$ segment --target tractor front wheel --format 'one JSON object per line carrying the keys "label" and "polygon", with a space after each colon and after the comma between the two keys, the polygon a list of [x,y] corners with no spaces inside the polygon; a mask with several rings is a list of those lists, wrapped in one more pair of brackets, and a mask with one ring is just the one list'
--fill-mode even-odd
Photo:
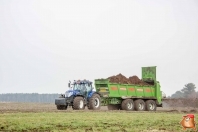
{"label": "tractor front wheel", "polygon": [[84,110],[85,109],[85,105],[83,97],[75,97],[73,103],[73,109],[76,110]]}

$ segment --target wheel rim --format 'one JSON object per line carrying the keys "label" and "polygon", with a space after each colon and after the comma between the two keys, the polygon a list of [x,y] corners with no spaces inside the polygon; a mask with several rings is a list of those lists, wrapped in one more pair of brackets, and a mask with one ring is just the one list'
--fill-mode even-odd
{"label": "wheel rim", "polygon": [[132,102],[128,102],[127,104],[127,108],[130,109],[132,109],[133,105]]}
{"label": "wheel rim", "polygon": [[95,98],[94,104],[96,108],[99,107],[99,99],[97,98]]}
{"label": "wheel rim", "polygon": [[83,108],[84,103],[82,102],[84,101],[80,100],[80,108]]}
{"label": "wheel rim", "polygon": [[144,106],[143,103],[139,103],[139,109],[142,110],[143,110]]}
{"label": "wheel rim", "polygon": [[153,103],[150,103],[149,105],[149,109],[152,110],[154,110],[155,107]]}

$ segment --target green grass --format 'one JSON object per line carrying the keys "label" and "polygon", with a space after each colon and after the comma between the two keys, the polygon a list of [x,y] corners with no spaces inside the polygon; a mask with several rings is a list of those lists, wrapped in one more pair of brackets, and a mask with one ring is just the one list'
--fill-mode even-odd
{"label": "green grass", "polygon": [[[144,112],[137,112],[115,111],[117,112],[109,111],[67,111],[63,112],[57,112],[23,113],[6,113],[0,114],[0,131],[51,131],[86,132],[137,132],[145,130],[153,131],[151,130],[161,131],[159,130],[167,131],[171,131],[176,132],[183,131],[179,123],[185,114],[177,113],[166,113]],[[195,120],[198,120],[198,115],[195,115]],[[191,130],[189,128],[186,132]]]}

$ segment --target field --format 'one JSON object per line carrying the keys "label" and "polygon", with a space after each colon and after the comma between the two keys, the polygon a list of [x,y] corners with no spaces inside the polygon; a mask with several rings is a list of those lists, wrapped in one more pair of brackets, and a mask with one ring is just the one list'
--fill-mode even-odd
{"label": "field", "polygon": [[[195,114],[195,121],[198,121],[198,114],[196,109],[186,108],[158,108],[158,111],[154,112],[143,112],[131,111],[131,112],[119,110],[117,111],[108,111],[106,107],[102,107],[102,110],[98,111],[92,111],[88,110],[80,111],[75,111],[70,108],[65,111],[57,111],[54,104],[25,103],[6,103],[0,102],[0,131],[48,131],[55,131],[78,132],[139,132],[183,132],[181,125],[178,123],[182,120],[182,116],[188,114],[186,113],[191,113]],[[191,129],[187,129],[186,132],[194,131]]]}

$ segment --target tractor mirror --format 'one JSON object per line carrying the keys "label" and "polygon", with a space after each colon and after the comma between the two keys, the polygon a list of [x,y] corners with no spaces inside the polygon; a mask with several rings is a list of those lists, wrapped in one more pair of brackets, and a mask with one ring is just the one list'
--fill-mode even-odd
{"label": "tractor mirror", "polygon": [[68,87],[70,88],[70,83],[68,83]]}

